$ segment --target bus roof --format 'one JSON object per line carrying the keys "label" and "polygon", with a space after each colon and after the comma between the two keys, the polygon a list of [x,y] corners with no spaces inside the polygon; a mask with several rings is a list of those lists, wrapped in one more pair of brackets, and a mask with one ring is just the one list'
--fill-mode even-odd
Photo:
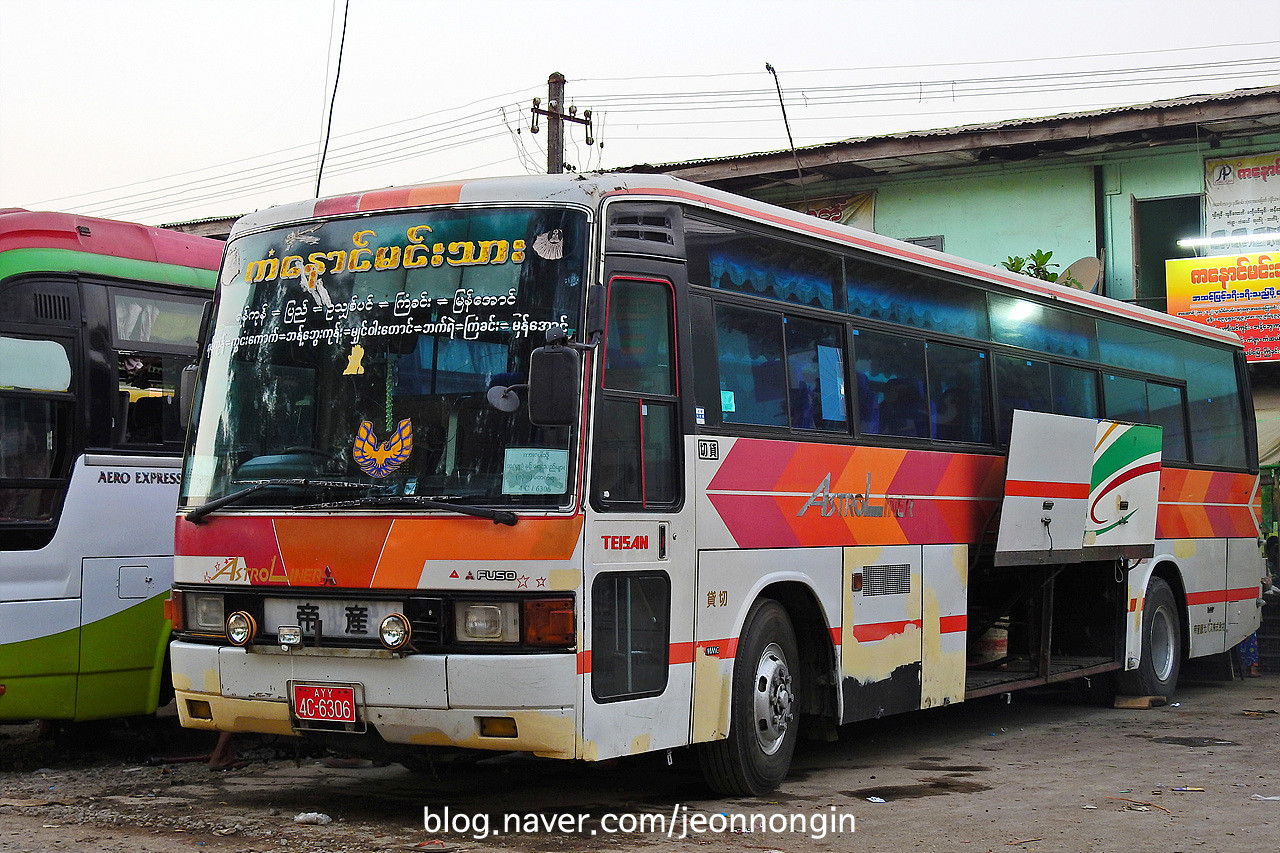
{"label": "bus roof", "polygon": [[21,249],[55,249],[215,271],[219,268],[223,245],[221,241],[143,225],[64,213],[27,211],[19,209],[0,209],[0,253]]}
{"label": "bus roof", "polygon": [[531,175],[395,187],[276,206],[242,217],[232,229],[229,240],[247,232],[316,218],[454,204],[518,202],[576,203],[595,209],[607,198],[623,196],[680,203],[730,214],[745,215],[771,225],[839,243],[890,258],[952,272],[1016,291],[1035,294],[1042,298],[1241,347],[1241,340],[1235,333],[1164,313],[940,252],[665,175],[621,173],[595,173],[589,174]]}

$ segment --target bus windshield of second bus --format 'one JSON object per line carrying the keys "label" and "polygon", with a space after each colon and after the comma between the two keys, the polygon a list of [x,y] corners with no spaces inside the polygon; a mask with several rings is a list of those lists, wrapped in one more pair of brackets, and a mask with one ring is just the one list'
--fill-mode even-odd
{"label": "bus windshield of second bus", "polygon": [[[478,505],[555,509],[569,503],[571,452],[568,428],[533,428],[527,417],[497,410],[485,400],[489,388],[525,383],[530,353],[554,327],[571,334],[577,326],[584,283],[587,217],[580,211],[523,208],[450,211],[331,221],[304,232],[286,227],[248,235],[230,247],[244,280],[223,288],[202,399],[226,402],[200,412],[197,439],[188,458],[182,507],[188,511],[241,491],[240,506],[299,506],[352,499],[352,487],[366,488],[365,498],[426,498]],[[295,482],[250,491],[254,486],[282,480]]]}

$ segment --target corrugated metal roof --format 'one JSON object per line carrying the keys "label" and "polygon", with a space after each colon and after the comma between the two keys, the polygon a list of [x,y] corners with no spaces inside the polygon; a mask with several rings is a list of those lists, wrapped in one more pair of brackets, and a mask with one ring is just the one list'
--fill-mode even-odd
{"label": "corrugated metal roof", "polygon": [[851,138],[843,142],[852,142],[883,138],[904,138],[954,135],[973,132],[1005,130],[1018,127],[1058,122],[1075,121],[1096,117],[1191,106],[1204,103],[1231,101],[1265,96],[1280,95],[1280,86],[1239,89],[1223,93],[1188,96],[1140,104],[1107,108],[1095,110],[1036,117],[921,131],[911,131],[888,135]]}
{"label": "corrugated metal roof", "polygon": [[[929,139],[942,139],[982,133],[998,133],[1017,129],[1084,122],[1094,118],[1140,114],[1146,112],[1162,112],[1200,105],[1280,96],[1280,86],[1240,89],[1222,93],[1188,96],[1140,104],[1084,111],[927,130],[906,131],[897,133],[848,138],[823,144],[797,148],[798,153],[817,153],[847,147],[898,140]],[[756,159],[792,154],[789,148],[768,151],[682,161],[632,168],[646,168],[667,172],[673,172],[684,167],[731,162],[749,162]],[[1089,138],[1087,134],[1081,134],[1079,138]]]}

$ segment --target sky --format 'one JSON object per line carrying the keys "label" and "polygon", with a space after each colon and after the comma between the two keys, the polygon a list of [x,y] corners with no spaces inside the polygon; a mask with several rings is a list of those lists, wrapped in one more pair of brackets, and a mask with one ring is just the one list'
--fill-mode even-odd
{"label": "sky", "polygon": [[0,0],[0,207],[57,210],[156,224],[238,214],[314,196],[327,126],[329,136],[319,194],[336,195],[395,185],[546,171],[546,131],[531,133],[530,109],[553,71],[566,76],[566,105],[592,111],[592,145],[580,125],[567,126],[565,160],[579,169],[617,168],[787,149],[787,123],[797,147],[881,134],[1058,114],[1280,83],[1280,44],[1270,0],[588,0]]}

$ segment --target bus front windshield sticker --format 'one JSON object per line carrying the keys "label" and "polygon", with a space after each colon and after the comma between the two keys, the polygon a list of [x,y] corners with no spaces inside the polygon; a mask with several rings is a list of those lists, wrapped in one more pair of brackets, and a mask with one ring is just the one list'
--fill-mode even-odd
{"label": "bus front windshield sticker", "polygon": [[566,490],[568,481],[568,454],[567,450],[528,448],[507,448],[505,452],[502,485],[502,494],[549,495],[563,494]]}

